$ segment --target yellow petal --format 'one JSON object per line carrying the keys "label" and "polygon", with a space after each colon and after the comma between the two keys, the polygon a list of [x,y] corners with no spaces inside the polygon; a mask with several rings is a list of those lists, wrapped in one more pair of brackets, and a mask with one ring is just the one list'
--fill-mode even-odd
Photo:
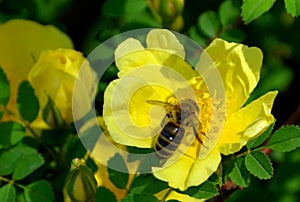
{"label": "yellow petal", "polygon": [[[28,79],[35,91],[35,93],[39,100],[40,108],[43,110],[47,102],[47,94],[51,97],[60,111],[64,121],[68,124],[73,123],[72,104],[72,99],[77,101],[75,107],[77,118],[82,118],[92,107],[91,103],[93,92],[93,81],[95,81],[96,76],[93,72],[88,63],[84,63],[85,58],[83,57],[81,53],[71,49],[57,49],[55,50],[47,50],[42,52],[40,57],[28,75]],[[33,126],[37,128],[44,128],[46,126],[42,118],[42,110],[41,109],[38,117],[33,123]],[[83,64],[88,65],[81,69],[84,76],[79,76],[78,74]],[[74,87],[76,78],[78,83],[75,90]],[[73,91],[76,92],[73,99]]]}
{"label": "yellow petal", "polygon": [[185,55],[184,47],[175,36],[173,33],[167,30],[160,29],[156,29],[150,31],[146,38],[147,48],[145,49],[139,41],[135,39],[130,38],[121,43],[117,48],[115,52],[116,65],[120,71],[118,75],[120,79],[122,77],[132,70],[136,68],[145,66],[150,65],[160,65],[168,67],[180,73],[187,81],[191,80],[195,77],[196,73],[191,67],[184,59]]}
{"label": "yellow petal", "polygon": [[[171,187],[175,188],[179,188],[180,190],[184,190],[191,186],[195,186],[199,185],[207,180],[217,169],[221,161],[221,156],[218,149],[214,148],[204,159],[194,159],[187,155],[185,155],[191,153],[191,151],[188,151],[184,154],[173,164],[162,169],[157,167],[153,167],[153,172],[154,176],[161,180],[168,182]],[[193,150],[192,146],[189,150]]]}
{"label": "yellow petal", "polygon": [[[132,52],[145,50],[142,44],[138,40],[131,38],[124,40],[116,49],[115,52],[115,59],[117,60],[122,57]],[[121,69],[123,67],[117,64],[118,68]]]}
{"label": "yellow petal", "polygon": [[162,200],[165,196],[167,194],[168,194],[167,199],[166,197],[165,201],[174,200],[180,201],[183,202],[203,202],[206,200],[204,199],[198,199],[191,197],[187,195],[181,194],[173,190],[170,192],[169,193],[169,189],[166,189],[160,192],[155,195],[158,199]]}
{"label": "yellow petal", "polygon": [[[11,96],[7,108],[14,113],[18,114],[16,107],[16,100],[17,90],[20,82],[26,79],[31,68],[39,57],[41,50],[63,47],[61,48],[73,48],[72,42],[68,36],[55,27],[50,25],[46,26],[27,20],[15,19],[6,22],[0,25],[0,64],[7,76],[10,82]],[[3,120],[9,117],[4,115]]]}
{"label": "yellow petal", "polygon": [[272,92],[269,92],[257,99],[230,116],[226,122],[224,128],[223,134],[221,136],[218,144],[220,149],[220,152],[226,155],[231,154],[240,150],[249,140],[258,136],[264,132],[274,121],[274,118],[271,112],[274,100],[277,94],[277,90]]}
{"label": "yellow petal", "polygon": [[[130,97],[126,96],[127,97],[123,97],[122,91],[127,92],[126,86],[122,87],[118,85],[119,80],[113,80],[108,86],[105,91],[104,95],[103,118],[110,134],[115,141],[121,144],[132,146],[144,147],[149,148],[152,144],[152,138],[148,138],[144,139],[143,138],[135,137],[129,134],[125,130],[130,126],[134,127],[135,125],[130,118],[128,105],[130,101]],[[147,116],[140,116],[142,122],[146,123],[149,121]],[[128,84],[138,85],[137,81],[133,81],[127,80]],[[152,91],[147,93],[151,94],[156,92]],[[116,107],[119,103],[119,106],[114,108],[115,105]],[[115,91],[118,89],[119,93]],[[127,88],[131,88],[128,85]],[[142,133],[137,133],[140,134]],[[132,134],[135,135],[137,134]]]}
{"label": "yellow petal", "polygon": [[168,30],[164,29],[152,29],[148,34],[146,39],[147,47],[147,48],[151,49],[160,50],[164,50],[162,51],[167,52],[171,55],[172,54],[182,57],[180,58],[185,58],[185,51],[183,46],[172,32]]}
{"label": "yellow petal", "polygon": [[261,69],[263,55],[260,49],[255,47],[248,47],[244,45],[235,43],[229,43],[221,39],[215,39],[205,50],[201,57],[201,58],[196,67],[196,69],[202,72],[204,67],[204,74],[209,75],[210,68],[217,68],[221,77],[223,81],[224,86],[226,95],[226,103],[227,115],[239,109],[246,101],[253,90],[257,84],[259,79],[260,67]]}
{"label": "yellow petal", "polygon": [[145,50],[141,43],[139,41],[135,39],[129,38],[120,44],[115,51],[115,57],[116,65],[120,71],[118,74],[119,78],[120,78],[125,75],[130,71],[138,67],[139,67],[151,64],[159,64],[159,63],[153,56],[151,52]]}

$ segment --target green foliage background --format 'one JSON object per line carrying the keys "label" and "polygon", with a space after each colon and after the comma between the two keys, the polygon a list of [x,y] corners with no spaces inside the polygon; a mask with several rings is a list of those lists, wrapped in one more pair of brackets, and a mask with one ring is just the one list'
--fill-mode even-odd
{"label": "green foliage background", "polygon": [[[299,124],[299,117],[290,118],[300,104],[300,82],[299,78],[300,72],[300,18],[296,18],[300,13],[300,0],[294,0],[228,0],[224,1],[218,0],[186,0],[182,14],[185,23],[178,31],[188,36],[204,47],[215,37],[220,37],[229,41],[240,42],[247,45],[260,47],[264,54],[264,60],[260,81],[255,91],[251,96],[251,100],[270,90],[279,90],[279,95],[275,101],[273,113],[277,120],[274,128],[277,129],[286,122],[295,124]],[[72,39],[75,45],[75,49],[83,52],[85,56],[103,41],[119,33],[132,29],[153,27],[168,28],[168,26],[154,10],[150,1],[144,0],[86,0],[0,0],[0,23],[13,18],[21,18],[30,19],[45,24],[53,24],[68,34]],[[274,169],[274,177],[270,180],[265,180],[252,179],[249,187],[235,192],[231,196],[227,201],[278,201],[285,202],[300,201],[300,174],[299,170],[300,162],[300,149],[287,153],[273,152],[270,156]],[[102,94],[109,81],[115,78],[116,72],[113,67],[106,72],[106,76],[99,84],[100,92],[97,97],[97,106],[103,105]],[[22,151],[33,156],[41,165],[44,161],[35,151],[31,151],[26,145],[38,144],[28,139],[29,143],[23,145]],[[74,154],[67,156],[68,160],[64,163],[69,163],[72,158],[84,156],[81,148],[75,139],[64,147],[79,148],[78,155]],[[26,189],[29,195],[31,186],[46,186],[43,181],[35,181],[39,184],[28,185]],[[0,193],[0,197],[5,191],[13,195],[13,191],[10,186],[6,186]],[[58,172],[54,174],[63,176],[57,178],[54,184],[60,184],[60,180],[67,174]],[[19,136],[14,137],[16,142],[24,136],[21,126]],[[23,172],[12,175],[14,179],[22,178]],[[26,114],[24,118],[30,121],[36,115]],[[29,106],[24,101],[24,110]],[[62,143],[53,142],[54,146]],[[105,188],[98,191],[106,192]],[[28,88],[25,82],[23,88]]]}

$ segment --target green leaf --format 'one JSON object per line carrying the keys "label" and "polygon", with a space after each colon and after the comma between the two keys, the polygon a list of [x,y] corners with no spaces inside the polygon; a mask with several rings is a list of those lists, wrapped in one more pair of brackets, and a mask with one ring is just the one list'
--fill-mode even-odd
{"label": "green leaf", "polygon": [[195,187],[191,187],[189,188],[185,191],[179,193],[185,194],[198,199],[208,199],[213,197],[217,195],[218,195],[218,190],[215,183],[208,181],[207,181],[199,186]]}
{"label": "green leaf", "polygon": [[201,47],[206,47],[207,45],[207,40],[209,40],[205,37],[201,36],[201,34],[200,34],[195,26],[193,26],[189,29],[188,33],[189,37],[194,41],[198,43]]}
{"label": "green leaf", "polygon": [[116,196],[108,189],[104,187],[98,187],[98,189],[97,189],[95,198],[96,202],[100,202],[104,201],[111,202],[117,202]]}
{"label": "green leaf", "polygon": [[65,124],[63,118],[59,109],[56,105],[55,103],[49,95],[47,95],[48,101],[47,99],[47,103],[42,112],[43,119],[50,127],[55,128],[61,128],[65,126]]}
{"label": "green leaf", "polygon": [[156,197],[152,195],[142,194],[138,194],[134,195],[134,202],[159,202],[159,201]]}
{"label": "green leaf", "polygon": [[34,93],[34,90],[29,83],[30,82],[25,81],[21,83],[18,90],[17,105],[21,116],[28,121],[31,122],[37,117],[39,109],[39,103],[37,98]]}
{"label": "green leaf", "polygon": [[163,190],[168,188],[169,187],[167,182],[161,181],[157,179],[154,180],[154,181],[148,184],[147,185],[143,191],[143,193],[151,194],[155,194]]}
{"label": "green leaf", "polygon": [[53,193],[51,185],[47,181],[43,180],[39,180],[41,181],[37,181],[25,187],[24,193],[25,195],[26,201],[31,202],[42,202],[40,201],[47,202],[53,202],[54,200],[54,193]]}
{"label": "green leaf", "polygon": [[[108,168],[109,178],[116,187],[120,189],[125,189],[128,182],[129,176],[127,167],[124,160],[120,154],[116,154],[115,156],[111,158],[108,162]],[[110,168],[117,168],[122,171],[125,171],[123,172],[119,172]]]}
{"label": "green leaf", "polygon": [[266,146],[267,147],[275,151],[280,152],[285,152],[293,150],[299,147],[300,147],[300,127],[296,126],[284,126],[277,130],[272,136],[269,142]]}
{"label": "green leaf", "polygon": [[287,12],[291,14],[294,17],[296,17],[300,15],[300,1],[298,0],[285,0],[285,5]]}
{"label": "green leaf", "polygon": [[248,149],[252,149],[257,147],[264,143],[269,137],[271,134],[271,133],[273,130],[275,123],[271,124],[273,125],[270,125],[268,129],[262,134],[256,138],[251,140],[247,143],[247,147]]}
{"label": "green leaf", "polygon": [[268,11],[273,5],[275,1],[276,0],[254,0],[256,1],[250,0],[243,0],[242,11],[242,15],[243,21],[247,24],[259,17],[264,13]]}
{"label": "green leaf", "polygon": [[130,191],[132,192],[134,188],[139,188],[139,191],[133,193],[141,193],[145,188],[148,184],[152,183],[156,180],[157,180],[153,175],[149,174],[142,174],[138,176],[134,178],[134,179],[130,186]]}
{"label": "green leaf", "polygon": [[247,169],[244,162],[246,160],[243,158],[237,158],[236,160],[235,158],[234,166],[232,171],[229,175],[230,178],[238,185],[245,187],[249,185],[251,179],[250,178],[250,174]]}
{"label": "green leaf", "polygon": [[124,14],[124,10],[125,4],[126,1],[120,0],[111,0],[109,1],[105,1],[102,8],[102,13],[104,16],[111,17],[119,17],[123,15]]}
{"label": "green leaf", "polygon": [[14,202],[16,199],[16,191],[15,187],[11,184],[8,184],[4,185],[4,186],[0,188],[0,201],[3,202]]}
{"label": "green leaf", "polygon": [[0,68],[0,100],[0,119],[1,119],[4,113],[4,110],[9,100],[10,94],[10,87],[9,82],[4,71],[3,71],[1,67]]}
{"label": "green leaf", "polygon": [[0,153],[0,175],[7,175],[12,174],[13,171],[17,162],[18,162],[19,158],[28,152],[31,153],[35,151],[30,148],[29,150],[28,147],[24,147],[24,146],[20,144],[16,146]]}
{"label": "green leaf", "polygon": [[239,43],[245,40],[246,36],[245,32],[238,28],[229,28],[231,29],[226,29],[221,32],[220,37],[225,40]]}
{"label": "green leaf", "polygon": [[0,134],[3,134],[1,135],[0,136],[0,148],[4,147],[5,148],[12,146],[16,144],[21,140],[22,140],[25,135],[25,128],[20,124],[16,122],[2,122],[4,123],[0,123]]}
{"label": "green leaf", "polygon": [[273,173],[273,169],[272,164],[268,156],[265,154],[259,151],[254,151],[256,152],[249,153],[245,158],[245,163],[246,167],[250,173],[251,173],[255,176],[261,179],[269,179],[272,177]]}
{"label": "green leaf", "polygon": [[143,13],[147,13],[148,5],[149,2],[145,1],[127,0],[123,2],[126,2],[124,8],[124,17],[126,17],[126,20],[127,22],[136,20],[136,17],[142,14]]}
{"label": "green leaf", "polygon": [[180,202],[180,201],[172,199],[173,200],[169,200],[166,202]]}
{"label": "green leaf", "polygon": [[207,11],[203,13],[199,16],[198,22],[198,26],[201,31],[207,36],[212,38],[217,37],[218,33],[220,30],[220,22],[217,14],[213,11]]}
{"label": "green leaf", "polygon": [[20,180],[24,178],[29,175],[37,169],[44,163],[44,159],[39,154],[35,153],[29,153],[20,157],[17,162],[14,170],[13,173],[12,179],[15,180]]}
{"label": "green leaf", "polygon": [[133,202],[134,200],[134,195],[143,193],[143,192],[147,186],[149,184],[153,183],[156,179],[153,175],[149,174],[142,174],[134,178],[133,182],[131,184],[129,192],[126,196],[126,197],[121,200],[123,202]]}
{"label": "green leaf", "polygon": [[231,0],[227,0],[222,3],[219,8],[219,14],[221,23],[223,27],[234,24],[237,20],[240,15],[240,11],[239,6],[237,3],[237,1]]}

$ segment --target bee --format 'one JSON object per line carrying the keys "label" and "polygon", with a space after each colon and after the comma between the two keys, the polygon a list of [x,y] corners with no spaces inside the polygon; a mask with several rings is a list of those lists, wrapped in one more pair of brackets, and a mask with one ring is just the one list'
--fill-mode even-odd
{"label": "bee", "polygon": [[155,100],[147,100],[148,104],[158,105],[164,107],[167,113],[163,120],[162,119],[161,125],[162,129],[154,145],[154,149],[158,158],[162,159],[166,159],[172,156],[178,148],[182,141],[186,133],[186,127],[190,127],[198,141],[202,144],[202,140],[198,137],[198,130],[200,122],[196,114],[199,110],[197,105],[194,100],[188,99],[184,99],[179,106],[179,104],[173,104],[166,102]]}

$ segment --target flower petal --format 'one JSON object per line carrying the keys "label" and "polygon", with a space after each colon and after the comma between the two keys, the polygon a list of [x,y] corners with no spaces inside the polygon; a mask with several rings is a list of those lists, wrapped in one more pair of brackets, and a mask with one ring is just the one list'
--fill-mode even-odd
{"label": "flower petal", "polygon": [[151,30],[147,36],[146,42],[147,46],[146,50],[139,41],[135,39],[130,38],[121,43],[117,48],[115,52],[116,65],[120,71],[118,74],[119,78],[125,75],[130,71],[136,68],[141,67],[148,65],[161,65],[172,68],[178,72],[188,80],[192,80],[197,72],[194,71],[188,63],[184,61],[185,51],[183,46],[175,36],[173,33],[167,30],[155,29],[156,30]]}
{"label": "flower petal", "polygon": [[[7,108],[12,112],[17,114],[16,100],[17,90],[20,82],[26,79],[31,68],[39,57],[41,51],[46,49],[67,48],[74,48],[71,39],[65,34],[52,25],[45,26],[29,20],[14,19],[6,22],[0,25],[0,65],[7,75],[10,82],[11,96]],[[9,118],[6,115],[2,118]]]}
{"label": "flower petal", "polygon": [[[103,116],[105,122],[112,138],[117,142],[121,144],[140,147],[149,148],[151,147],[153,142],[152,137],[148,138],[142,136],[154,132],[158,133],[157,129],[153,128],[148,124],[152,122],[149,120],[150,106],[146,104],[146,102],[138,101],[141,96],[137,95],[136,100],[129,101],[131,100],[130,94],[127,94],[128,90],[133,90],[138,89],[143,85],[138,79],[134,78],[128,78],[127,81],[127,85],[123,87],[119,85],[120,80],[115,80],[110,83],[105,91],[104,97]],[[145,88],[146,92],[140,92],[140,94],[146,93],[149,98],[157,96],[156,91],[150,86]],[[130,109],[132,114],[137,116],[133,121],[130,117]],[[158,118],[155,125],[159,125],[159,118]],[[158,115],[162,121],[163,114]],[[129,103],[135,106],[130,108]],[[157,97],[152,99],[158,99]],[[139,126],[137,125],[142,124]],[[133,131],[138,130],[135,132]]]}
{"label": "flower petal", "polygon": [[147,47],[147,48],[152,49],[164,50],[162,51],[167,52],[170,54],[174,54],[181,57],[181,58],[185,58],[185,51],[183,46],[172,32],[168,30],[164,29],[152,29],[148,34],[146,39]]}
{"label": "flower petal", "polygon": [[169,189],[166,189],[156,194],[156,197],[161,200],[165,197],[166,194],[168,194],[167,198],[166,197],[165,201],[173,200],[185,202],[203,202],[207,200],[205,199],[200,199],[194,198],[184,194],[181,194],[173,190],[169,193]]}
{"label": "flower petal", "polygon": [[117,68],[121,71],[118,74],[119,78],[120,78],[125,75],[130,71],[138,67],[151,64],[160,64],[153,56],[151,52],[145,50],[141,43],[137,40],[132,38],[129,38],[120,44],[115,51],[115,59]]}
{"label": "flower petal", "polygon": [[221,77],[223,81],[226,95],[226,103],[227,115],[239,109],[246,101],[253,90],[257,84],[259,79],[260,67],[261,69],[263,55],[260,49],[255,47],[248,47],[244,45],[235,43],[229,43],[221,39],[215,39],[205,50],[200,59],[196,67],[199,71],[204,68],[207,68],[203,74],[209,74],[209,68],[217,68]]}
{"label": "flower petal", "polygon": [[[186,155],[188,153],[192,153],[189,151],[180,157],[176,162],[169,166],[163,169],[156,167],[153,168],[153,172],[154,176],[161,180],[169,182],[169,186],[175,188],[179,188],[180,190],[184,190],[191,186],[195,186],[199,185],[208,179],[217,169],[221,161],[221,156],[218,149],[214,148],[204,159],[194,159]],[[190,150],[196,149],[192,147],[188,149]]]}
{"label": "flower petal", "polygon": [[219,144],[220,152],[226,155],[231,154],[240,150],[249,140],[258,136],[264,132],[274,121],[274,118],[271,112],[274,100],[277,94],[277,90],[272,92],[269,92],[259,98],[255,100],[232,115],[226,122],[224,128],[223,134],[222,134],[218,144]]}

